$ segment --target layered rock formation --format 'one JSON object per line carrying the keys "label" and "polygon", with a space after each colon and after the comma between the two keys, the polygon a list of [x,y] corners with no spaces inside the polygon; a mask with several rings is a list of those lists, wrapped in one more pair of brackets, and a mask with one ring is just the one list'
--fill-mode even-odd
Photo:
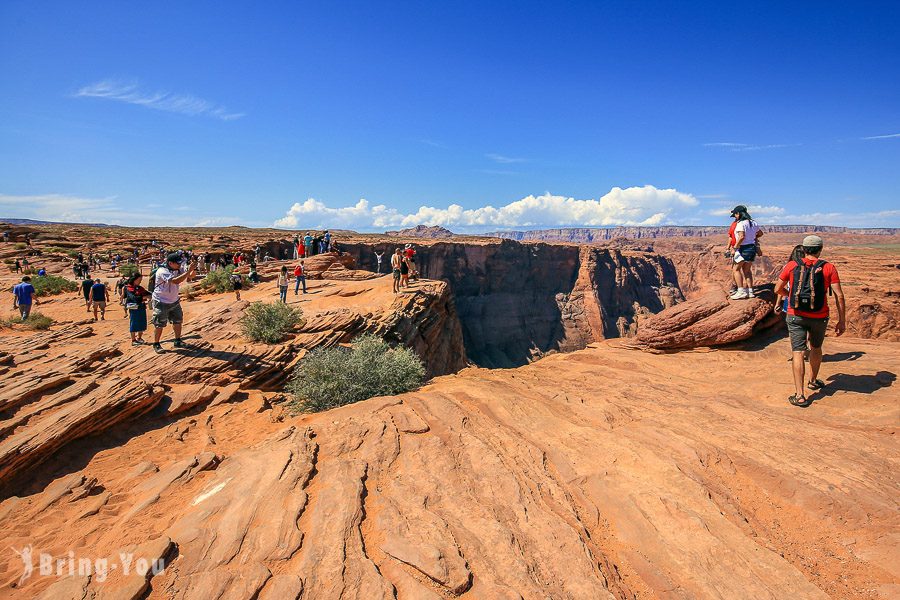
{"label": "layered rock formation", "polygon": [[[185,302],[189,348],[157,356],[146,346],[136,348],[127,343],[127,322],[119,321],[119,307],[109,309],[110,322],[75,321],[63,329],[28,335],[23,332],[0,336],[0,490],[24,472],[56,456],[67,445],[80,438],[130,426],[150,411],[172,415],[212,403],[216,404],[247,398],[250,391],[264,392],[281,390],[295,363],[309,350],[348,343],[359,334],[368,332],[414,349],[425,363],[428,377],[454,372],[467,365],[461,330],[446,283],[423,281],[405,294],[391,295],[388,281],[323,281],[313,284],[312,294],[302,300],[305,322],[295,335],[281,344],[268,345],[249,342],[240,336],[239,320],[248,301],[257,298],[264,289],[245,290],[243,302],[232,301],[232,294],[213,296],[194,302]],[[66,316],[84,319],[83,304],[71,296],[53,299],[42,309],[60,319]]]}
{"label": "layered rock formation", "polygon": [[722,292],[712,292],[699,298],[685,302],[642,320],[635,341],[636,345],[643,348],[658,350],[665,349],[681,349],[724,345],[751,338],[758,332],[781,322],[782,317],[773,313],[776,298],[771,287],[757,290],[755,299],[731,300]]}
{"label": "layered rock formation", "polygon": [[[642,316],[656,312],[682,299],[674,267],[668,259],[655,254],[583,247],[505,242],[469,244],[449,242],[439,242],[417,247],[416,265],[424,276],[449,282],[462,326],[468,357],[481,366],[508,367],[521,365],[550,351],[569,351],[582,348],[592,341],[633,334],[636,321]],[[383,242],[375,245],[344,243],[341,248],[353,255],[361,267],[376,270],[375,251],[384,252],[386,262],[394,248],[394,244]]]}
{"label": "layered rock formation", "polygon": [[[900,524],[897,507],[895,373],[900,372],[898,354],[882,344],[834,342],[829,349],[836,361],[851,351],[863,353],[858,360],[824,363],[826,390],[805,412],[785,403],[792,380],[783,344],[760,351],[648,355],[606,345],[546,359],[514,371],[473,369],[435,381],[417,392],[392,398],[377,398],[320,415],[292,417],[273,398],[253,397],[180,416],[148,415],[140,425],[122,429],[114,445],[88,440],[67,450],[66,460],[45,464],[28,493],[0,501],[0,526],[6,545],[56,557],[108,557],[115,565],[122,550],[144,559],[165,558],[165,570],[130,576],[33,575],[19,584],[23,562],[12,552],[0,553],[0,595],[12,598],[279,598],[661,598],[891,598],[900,584],[893,533]],[[736,382],[734,364],[749,376]]]}

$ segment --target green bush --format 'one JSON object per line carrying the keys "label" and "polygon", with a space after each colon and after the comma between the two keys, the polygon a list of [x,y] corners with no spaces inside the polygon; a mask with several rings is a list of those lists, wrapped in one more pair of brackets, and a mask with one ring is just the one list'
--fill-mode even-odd
{"label": "green bush", "polygon": [[77,258],[80,252],[81,251],[77,250],[71,249],[73,250],[67,250],[66,253],[69,257],[74,259]]}
{"label": "green bush", "polygon": [[234,290],[230,277],[235,267],[229,266],[223,270],[219,269],[210,272],[199,282],[198,286],[209,292],[222,293]]}
{"label": "green bush", "polygon": [[32,277],[31,282],[34,287],[37,296],[46,296],[75,291],[79,289],[79,284],[66,278],[54,275],[48,275],[44,276],[36,276]]}
{"label": "green bush", "polygon": [[297,325],[303,321],[301,311],[280,302],[270,304],[261,302],[254,302],[248,306],[239,321],[244,336],[252,340],[272,344],[279,342]]}
{"label": "green bush", "polygon": [[350,349],[339,347],[315,350],[299,362],[286,389],[295,397],[290,406],[297,412],[317,412],[356,402],[377,396],[394,395],[417,389],[425,379],[425,369],[420,359],[411,349],[404,347],[392,348],[382,339],[369,333],[357,338]]}
{"label": "green bush", "polygon": [[27,248],[27,244],[23,242],[18,242],[16,243],[15,244],[15,248],[19,250],[23,250],[23,249]]}
{"label": "green bush", "polygon": [[140,272],[140,268],[136,265],[132,264],[124,264],[119,267],[119,271],[120,275],[126,278],[130,277],[134,274]]}
{"label": "green bush", "polygon": [[46,330],[54,323],[53,319],[38,312],[32,312],[24,322],[18,317],[11,318],[0,321],[0,325],[7,327],[11,327],[14,325],[23,325],[28,328],[36,330]]}

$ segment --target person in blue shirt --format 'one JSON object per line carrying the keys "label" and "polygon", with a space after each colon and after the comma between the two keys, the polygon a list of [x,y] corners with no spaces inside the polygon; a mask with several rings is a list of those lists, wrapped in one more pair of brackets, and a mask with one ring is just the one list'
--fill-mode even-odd
{"label": "person in blue shirt", "polygon": [[98,315],[98,308],[100,312],[100,320],[105,320],[105,313],[106,305],[109,300],[109,293],[107,287],[101,281],[101,279],[97,278],[90,291],[90,297],[93,309],[94,317],[94,321],[97,321]]}
{"label": "person in blue shirt", "polygon": [[23,322],[27,319],[30,314],[31,310],[33,304],[40,304],[35,295],[36,291],[32,284],[30,283],[31,279],[29,276],[23,276],[22,282],[13,287],[14,301],[14,309],[18,308]]}

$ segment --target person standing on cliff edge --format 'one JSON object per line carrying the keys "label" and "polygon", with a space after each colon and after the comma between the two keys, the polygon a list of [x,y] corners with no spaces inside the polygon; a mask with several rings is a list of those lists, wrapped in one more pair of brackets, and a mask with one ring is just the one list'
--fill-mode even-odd
{"label": "person standing on cliff edge", "polygon": [[788,297],[788,311],[787,322],[792,350],[792,364],[795,392],[787,401],[796,406],[805,407],[810,403],[805,394],[804,384],[805,376],[804,353],[808,341],[810,372],[806,388],[813,391],[821,390],[826,385],[818,376],[823,354],[822,349],[829,319],[828,293],[835,295],[838,314],[838,320],[834,327],[835,334],[840,337],[846,329],[845,321],[846,305],[837,270],[832,264],[820,259],[823,246],[822,238],[815,235],[805,236],[802,245],[805,256],[799,261],[791,260],[782,270],[775,288],[775,294]]}
{"label": "person standing on cliff edge", "polygon": [[731,214],[735,221],[734,234],[733,277],[738,290],[729,297],[734,300],[754,298],[753,285],[752,264],[758,253],[758,240],[762,237],[763,233],[749,215],[746,206],[738,205],[733,210]]}

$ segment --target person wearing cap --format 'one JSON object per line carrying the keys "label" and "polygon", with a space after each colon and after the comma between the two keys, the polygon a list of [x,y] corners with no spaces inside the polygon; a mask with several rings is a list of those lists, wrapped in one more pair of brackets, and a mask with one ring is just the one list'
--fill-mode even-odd
{"label": "person wearing cap", "polygon": [[758,239],[762,237],[763,233],[747,212],[747,207],[743,205],[737,205],[732,211],[731,215],[735,221],[734,231],[733,229],[734,243],[728,250],[734,249],[733,262],[733,276],[737,290],[729,297],[734,300],[754,298],[753,285],[752,264],[757,254],[758,246]]}
{"label": "person wearing cap", "polygon": [[158,268],[155,274],[155,285],[152,293],[153,305],[153,312],[151,320],[154,326],[154,340],[153,349],[158,353],[164,352],[160,343],[164,327],[171,321],[175,333],[174,346],[179,349],[184,345],[181,339],[183,312],[180,304],[179,289],[181,283],[193,277],[197,265],[192,261],[186,272],[181,273],[181,256],[177,253],[172,253],[167,256],[166,265]]}
{"label": "person wearing cap", "polygon": [[[838,319],[834,327],[835,334],[840,337],[846,329],[845,321],[846,305],[837,270],[834,265],[820,258],[824,243],[821,237],[814,235],[804,237],[802,244],[804,255],[799,261],[792,260],[782,269],[775,290],[776,294],[788,297],[788,312],[787,321],[792,351],[792,364],[795,393],[787,399],[794,405],[804,407],[809,405],[805,390],[821,390],[825,384],[818,376],[823,354],[822,349],[829,319],[828,290],[834,295],[838,313]],[[804,359],[807,342],[809,347],[810,378],[806,378]]]}

